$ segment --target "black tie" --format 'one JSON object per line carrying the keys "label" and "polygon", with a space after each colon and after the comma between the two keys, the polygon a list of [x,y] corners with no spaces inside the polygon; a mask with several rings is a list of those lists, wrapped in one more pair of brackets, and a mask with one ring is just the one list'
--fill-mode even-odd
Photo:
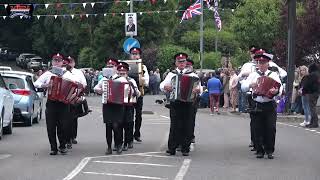
{"label": "black tie", "polygon": [[181,69],[180,74],[183,74],[183,70],[182,71]]}

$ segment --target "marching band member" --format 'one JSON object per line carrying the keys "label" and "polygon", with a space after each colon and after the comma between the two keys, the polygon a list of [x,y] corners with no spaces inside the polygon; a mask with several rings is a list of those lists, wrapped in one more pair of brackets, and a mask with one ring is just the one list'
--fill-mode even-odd
{"label": "marching band member", "polygon": [[[118,104],[106,103],[108,104],[103,104],[103,109],[102,107],[103,115],[103,120],[106,125],[106,131],[107,149],[105,154],[108,155],[108,154],[112,154],[112,130],[114,133],[115,147],[118,154],[122,154],[122,143],[123,139],[122,122],[124,113],[124,109],[123,105]],[[121,77],[117,74],[113,74],[112,76],[108,77],[103,77],[94,88],[94,92],[98,94],[102,94],[103,93],[102,89],[103,81],[111,79],[114,80],[119,78]],[[109,58],[106,62],[108,68],[111,68],[116,72],[118,64],[118,60],[113,58]]]}
{"label": "marching band member", "polygon": [[[50,143],[51,149],[50,155],[57,155],[58,151],[57,141],[55,140],[57,135],[60,143],[59,150],[61,154],[67,154],[66,144],[67,138],[66,140],[66,135],[67,127],[66,123],[68,120],[68,115],[70,107],[69,105],[61,102],[48,99],[46,103],[46,113],[45,111],[47,129],[48,137]],[[63,71],[61,74],[53,71],[56,68],[62,70],[63,62],[63,55],[57,54],[52,57],[52,64],[53,68],[47,71],[38,78],[34,84],[36,88],[48,88],[50,80],[52,76],[61,76],[64,78],[73,79],[71,72],[67,71]]]}
{"label": "marching band member", "polygon": [[[123,151],[127,151],[129,148],[133,148],[133,133],[134,113],[134,106],[128,105],[126,106],[124,106],[124,115],[123,124],[124,136],[124,140]],[[119,63],[118,74],[121,76],[127,79],[128,83],[129,82],[132,89],[136,98],[140,98],[139,97],[141,94],[138,88],[136,81],[128,76],[129,66],[128,64],[124,62],[121,62]]]}
{"label": "marching band member", "polygon": [[[68,134],[67,144],[67,148],[70,149],[72,148],[72,144],[77,144],[76,137],[77,137],[78,121],[78,116],[77,111],[80,107],[81,109],[81,104],[76,104],[74,105],[70,105],[70,113],[71,117]],[[82,84],[84,89],[85,87],[86,89],[87,83],[85,77],[82,71],[78,69],[75,68],[75,59],[69,56],[67,57],[69,58],[65,59],[65,63],[69,68],[71,72],[74,76],[76,78],[75,81]]]}
{"label": "marching band member", "polygon": [[[137,103],[135,105],[135,117],[134,130],[135,128],[134,135],[134,139],[139,142],[142,142],[141,138],[141,134],[140,130],[142,122],[142,117],[143,99],[143,94],[137,99]],[[140,79],[136,79],[133,77],[141,89],[142,88],[147,87],[149,84],[149,76],[147,67],[144,64],[143,66],[143,77]],[[142,52],[140,48],[138,48],[134,47],[130,49],[130,59],[133,60],[137,60],[141,58],[141,56],[140,56]],[[128,147],[131,148],[131,147],[132,146]],[[129,143],[132,144],[134,143]]]}
{"label": "marching band member", "polygon": [[[265,153],[270,160],[274,158],[273,154],[274,152],[276,129],[276,121],[277,117],[276,108],[276,104],[273,98],[269,98],[265,96],[262,96],[253,94],[253,103],[257,111],[251,113],[251,120],[253,124],[254,138],[254,142],[257,152],[257,158],[263,158]],[[247,92],[251,88],[255,88],[258,86],[256,82],[259,77],[264,76],[271,78],[280,84],[281,82],[278,74],[269,70],[268,70],[270,58],[262,51],[257,51],[254,59],[257,61],[258,71],[250,74],[247,79],[242,82],[241,87],[243,91]],[[282,85],[279,89],[273,87],[268,91],[274,96],[282,92]]]}
{"label": "marching band member", "polygon": [[[170,130],[168,144],[168,148],[167,153],[170,155],[175,155],[177,146],[181,144],[181,151],[184,157],[189,155],[189,154],[192,137],[192,133],[193,119],[194,110],[192,102],[184,102],[177,100],[170,102]],[[175,73],[171,72],[167,75],[165,79],[160,85],[160,89],[164,92],[170,92],[174,89],[171,84],[171,79],[178,74],[184,74],[188,73],[188,69],[186,69],[186,60],[188,55],[184,53],[177,53],[174,57],[176,68]],[[197,88],[193,89],[193,93],[199,94],[200,90],[200,84]],[[194,72],[189,73],[190,76],[193,76],[198,78],[197,74],[193,73]]]}

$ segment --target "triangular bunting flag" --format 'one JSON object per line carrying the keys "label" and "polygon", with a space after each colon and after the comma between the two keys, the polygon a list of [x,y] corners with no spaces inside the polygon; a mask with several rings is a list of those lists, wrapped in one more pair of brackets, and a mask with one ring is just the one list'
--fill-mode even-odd
{"label": "triangular bunting flag", "polygon": [[158,15],[160,12],[161,11],[157,11]]}
{"label": "triangular bunting flag", "polygon": [[50,4],[45,4],[45,8],[47,9],[49,5]]}
{"label": "triangular bunting flag", "polygon": [[177,9],[175,12],[176,13],[178,13]]}
{"label": "triangular bunting flag", "polygon": [[55,20],[56,19],[58,15],[54,15]]}
{"label": "triangular bunting flag", "polygon": [[37,19],[39,20],[40,19],[40,15],[37,15]]}
{"label": "triangular bunting flag", "polygon": [[130,5],[130,1],[127,1],[127,5]]}
{"label": "triangular bunting flag", "polygon": [[164,0],[164,3],[168,2],[166,1],[168,0]]}
{"label": "triangular bunting flag", "polygon": [[85,8],[87,3],[82,3],[84,8]]}
{"label": "triangular bunting flag", "polygon": [[92,8],[94,8],[95,3],[91,3]]}
{"label": "triangular bunting flag", "polygon": [[4,4],[5,10],[8,6],[8,4]]}
{"label": "triangular bunting flag", "polygon": [[140,15],[144,14],[142,13],[144,12],[140,12]]}
{"label": "triangular bunting flag", "polygon": [[3,16],[4,21],[5,20],[7,16]]}
{"label": "triangular bunting flag", "polygon": [[94,14],[95,17],[99,16],[97,15],[99,14]]}
{"label": "triangular bunting flag", "polygon": [[125,13],[121,13],[122,17],[124,14]]}
{"label": "triangular bunting flag", "polygon": [[24,16],[20,16],[20,19],[24,18],[22,17]]}
{"label": "triangular bunting flag", "polygon": [[37,4],[33,4],[33,9],[35,10],[37,6]]}
{"label": "triangular bunting flag", "polygon": [[72,13],[71,16],[72,20],[74,17],[74,15]]}
{"label": "triangular bunting flag", "polygon": [[107,14],[104,14],[104,16],[105,18]]}
{"label": "triangular bunting flag", "polygon": [[231,9],[232,12],[234,12],[234,9]]}
{"label": "triangular bunting flag", "polygon": [[86,14],[87,19],[89,16],[89,14]]}

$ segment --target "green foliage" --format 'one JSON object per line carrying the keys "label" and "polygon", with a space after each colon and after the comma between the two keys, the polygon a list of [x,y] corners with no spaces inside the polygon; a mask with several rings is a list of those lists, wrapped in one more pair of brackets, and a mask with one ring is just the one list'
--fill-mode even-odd
{"label": "green foliage", "polygon": [[171,69],[172,68],[174,63],[174,58],[173,60],[174,55],[180,52],[183,52],[188,54],[191,59],[196,60],[197,57],[195,56],[194,55],[191,50],[188,49],[183,47],[170,44],[166,44],[164,45],[163,45],[159,48],[157,66],[161,72],[163,72],[167,69]]}
{"label": "green foliage", "polygon": [[281,1],[277,0],[245,0],[242,6],[240,6],[236,9],[233,19],[232,17],[231,28],[235,36],[240,44],[242,48],[247,48],[251,45],[254,44],[258,46],[263,47],[266,49],[272,49],[272,46],[275,39],[278,38],[279,33],[280,17],[280,5]]}
{"label": "green foliage", "polygon": [[203,67],[205,69],[215,69],[221,67],[221,59],[222,57],[220,52],[206,52],[205,54],[204,52]]}
{"label": "green foliage", "polygon": [[79,67],[93,67],[95,68],[102,67],[104,63],[104,61],[98,61],[97,57],[95,56],[94,49],[93,49],[89,47],[84,47],[86,48],[82,48],[80,51],[78,59],[78,63]]}
{"label": "green foliage", "polygon": [[236,50],[235,55],[231,58],[231,62],[234,68],[236,68],[242,66],[242,65],[250,60],[250,58],[249,54],[247,50],[243,50],[239,48],[237,49]]}

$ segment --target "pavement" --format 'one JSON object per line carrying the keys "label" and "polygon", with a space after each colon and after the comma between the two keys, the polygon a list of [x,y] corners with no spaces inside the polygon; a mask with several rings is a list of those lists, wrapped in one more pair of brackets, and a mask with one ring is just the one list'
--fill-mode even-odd
{"label": "pavement", "polygon": [[6,135],[0,142],[0,180],[103,180],[153,179],[184,180],[228,180],[232,179],[247,180],[298,180],[302,179],[313,180],[320,179],[320,158],[319,154],[320,144],[320,130],[301,128],[296,125],[297,122],[283,121],[277,123],[277,131],[275,159],[256,159],[254,154],[249,151],[249,119],[244,115],[239,115],[223,113],[211,116],[208,110],[202,109],[198,111],[195,134],[197,140],[189,157],[183,157],[180,152],[175,156],[168,156],[164,153],[166,149],[169,129],[169,110],[154,102],[160,96],[146,96],[144,100],[144,109],[142,129],[142,143],[135,143],[134,148],[120,155],[115,154],[107,156],[103,154],[106,148],[105,135],[105,127],[102,121],[101,99],[97,96],[87,97],[89,105],[93,112],[85,117],[79,119],[78,142],[67,155],[48,156],[49,146],[44,119],[31,127],[14,127],[12,135]]}

